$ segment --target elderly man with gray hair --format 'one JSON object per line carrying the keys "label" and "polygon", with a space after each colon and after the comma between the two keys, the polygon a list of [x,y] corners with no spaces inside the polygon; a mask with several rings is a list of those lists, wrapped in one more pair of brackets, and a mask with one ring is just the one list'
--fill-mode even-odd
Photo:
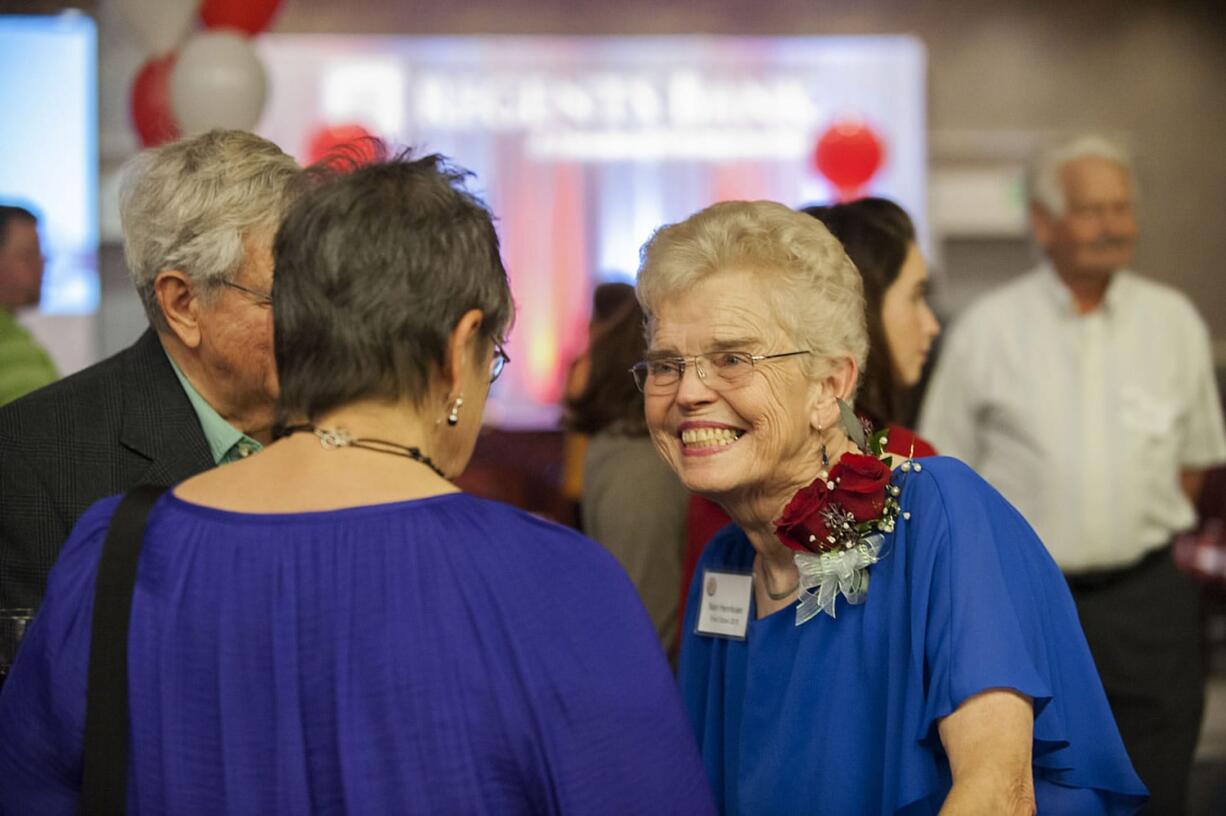
{"label": "elderly man with gray hair", "polygon": [[0,409],[0,607],[36,607],[42,598],[47,575],[78,516],[94,501],[141,484],[170,485],[219,464],[249,455],[270,440],[277,386],[272,350],[271,290],[272,278],[271,241],[303,173],[293,159],[267,140],[245,132],[218,130],[142,152],[127,166],[120,201],[126,259],[151,326],[129,349]]}
{"label": "elderly man with gray hair", "polygon": [[1150,814],[1183,814],[1188,777],[1203,712],[1204,685],[1198,591],[1173,566],[1170,542],[1195,522],[1194,506],[1206,468],[1226,462],[1226,439],[1205,324],[1186,296],[1129,270],[1138,233],[1133,165],[1125,150],[1101,137],[1083,135],[1040,154],[1029,177],[1032,236],[1047,258],[1038,266],[972,305],[952,329],[923,406],[920,430],[940,451],[966,460],[1005,495],[1034,526],[1064,572],[1123,739],[1141,779],[1151,791]]}

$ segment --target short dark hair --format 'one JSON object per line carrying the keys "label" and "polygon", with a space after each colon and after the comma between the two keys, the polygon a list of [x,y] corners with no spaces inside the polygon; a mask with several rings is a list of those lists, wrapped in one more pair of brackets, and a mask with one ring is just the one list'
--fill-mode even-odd
{"label": "short dark hair", "polygon": [[433,372],[444,363],[448,337],[464,312],[477,308],[483,313],[482,334],[493,342],[502,341],[513,317],[513,303],[491,214],[482,201],[463,188],[469,173],[436,154],[416,159],[408,152],[324,178],[291,206],[274,241],[274,344],[280,387],[277,419],[281,424],[301,417],[311,421],[323,413],[362,398],[407,399],[421,405]]}
{"label": "short dark hair", "polygon": [[580,433],[594,434],[607,429],[629,436],[645,435],[647,431],[644,415],[644,400],[629,370],[646,355],[646,347],[644,314],[636,299],[623,303],[619,311],[608,319],[607,328],[594,337],[589,351],[590,371],[586,386],[577,397],[567,400],[567,428]]}
{"label": "short dark hair", "polygon": [[9,223],[18,220],[23,220],[34,224],[38,224],[38,218],[32,211],[24,207],[12,205],[0,205],[0,248],[6,242]]}
{"label": "short dark hair", "polygon": [[900,398],[882,318],[882,309],[885,292],[897,279],[916,235],[913,223],[905,211],[894,202],[883,198],[866,198],[846,203],[807,207],[802,210],[820,220],[843,245],[847,254],[860,272],[864,287],[869,348],[856,401],[856,409],[878,426],[898,421]]}

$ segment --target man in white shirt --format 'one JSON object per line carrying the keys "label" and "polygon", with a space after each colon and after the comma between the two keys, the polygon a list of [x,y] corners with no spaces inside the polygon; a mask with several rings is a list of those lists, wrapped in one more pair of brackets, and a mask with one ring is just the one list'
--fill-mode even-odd
{"label": "man in white shirt", "polygon": [[1046,261],[972,305],[951,330],[925,400],[919,429],[941,452],[966,460],[1009,499],[1035,528],[1066,574],[1120,730],[1138,773],[1151,791],[1150,813],[1182,814],[1188,775],[1200,726],[1204,692],[1198,592],[1172,565],[1171,538],[1195,524],[1194,505],[1206,468],[1226,461],[1226,439],[1205,324],[1182,294],[1128,271],[1138,233],[1131,160],[1122,149],[1101,137],[1083,136],[1040,154],[1030,175],[1031,227]]}

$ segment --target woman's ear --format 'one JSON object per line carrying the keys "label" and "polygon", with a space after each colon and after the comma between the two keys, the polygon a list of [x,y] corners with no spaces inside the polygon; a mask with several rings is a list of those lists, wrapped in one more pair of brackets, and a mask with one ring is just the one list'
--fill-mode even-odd
{"label": "woman's ear", "polygon": [[859,373],[858,365],[854,358],[846,357],[833,361],[834,369],[827,379],[834,396],[841,400],[850,402],[856,393]]}
{"label": "woman's ear", "polygon": [[183,345],[193,349],[199,347],[201,340],[201,332],[198,313],[200,302],[187,275],[181,271],[170,269],[158,273],[154,281],[154,294],[166,323],[171,331]]}
{"label": "woman's ear", "polygon": [[484,316],[479,309],[471,309],[462,315],[450,333],[442,373],[449,396],[454,396],[463,392],[466,378],[471,376],[471,369],[478,364],[475,345],[481,338],[481,328]]}
{"label": "woman's ear", "polygon": [[849,401],[854,396],[858,381],[858,365],[852,357],[836,358],[830,361],[831,369],[825,378],[818,382],[814,388],[815,396],[811,409],[811,425],[816,429],[825,430],[836,426],[842,421],[838,404],[838,400]]}

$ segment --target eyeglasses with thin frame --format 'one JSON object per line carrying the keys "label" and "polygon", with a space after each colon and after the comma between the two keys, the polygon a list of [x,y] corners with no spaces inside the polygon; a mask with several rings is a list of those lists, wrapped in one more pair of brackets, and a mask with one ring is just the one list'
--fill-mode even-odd
{"label": "eyeglasses with thin frame", "polygon": [[222,285],[248,295],[260,306],[271,307],[273,303],[272,295],[255,290],[227,280],[222,282]]}
{"label": "eyeglasses with thin frame", "polygon": [[811,350],[799,350],[790,352],[766,355],[757,355],[741,351],[718,351],[690,356],[667,357],[639,362],[630,369],[639,390],[646,394],[660,395],[671,394],[677,389],[684,375],[688,360],[693,360],[696,374],[710,389],[719,390],[744,385],[758,362],[809,354]]}
{"label": "eyeglasses with thin frame", "polygon": [[496,343],[491,365],[489,382],[492,384],[500,377],[507,363],[510,363],[510,358],[500,344]]}

